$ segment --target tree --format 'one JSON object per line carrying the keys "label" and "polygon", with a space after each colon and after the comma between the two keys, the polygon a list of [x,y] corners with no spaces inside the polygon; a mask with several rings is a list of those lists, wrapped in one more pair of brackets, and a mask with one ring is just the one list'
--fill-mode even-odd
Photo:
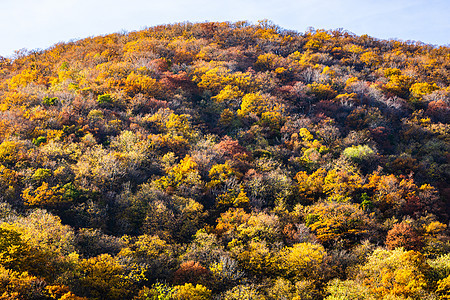
{"label": "tree", "polygon": [[437,287],[436,291],[437,293],[440,297],[439,299],[450,299],[450,275],[445,278],[438,281],[437,283]]}
{"label": "tree", "polygon": [[107,254],[102,254],[98,256],[86,259],[80,261],[78,266],[77,277],[71,284],[76,286],[80,293],[89,297],[94,297],[100,299],[120,299],[129,298],[133,292],[133,283],[132,278],[128,278],[125,268],[114,258]]}
{"label": "tree", "polygon": [[419,82],[411,85],[410,89],[411,99],[413,101],[417,101],[419,102],[424,100],[424,96],[433,92],[434,91],[438,90],[440,88],[434,83],[435,84],[430,84],[426,82]]}
{"label": "tree", "polygon": [[214,284],[215,290],[223,291],[232,286],[234,286],[240,282],[241,280],[245,278],[245,274],[240,268],[237,261],[227,256],[223,255],[217,262],[211,264],[209,268],[212,274],[212,279],[214,280]]}
{"label": "tree", "polygon": [[[7,299],[53,299],[46,289],[48,287],[43,279],[31,275],[27,272],[18,272],[7,269],[0,265],[0,293],[2,294],[2,298]],[[83,298],[78,298],[81,300]]]}
{"label": "tree", "polygon": [[[136,274],[144,276],[146,281],[151,283],[168,280],[173,274],[173,270],[177,267],[176,253],[173,245],[170,244],[155,235],[150,235],[144,234],[128,241],[127,245],[121,249],[116,258],[119,261],[123,261],[128,262],[127,267],[134,266],[140,266],[142,274]],[[140,280],[144,280],[144,278],[137,278]]]}
{"label": "tree", "polygon": [[237,86],[227,85],[215,96],[211,98],[218,103],[223,103],[228,104],[238,100],[244,96],[244,94],[242,91],[241,92]]}
{"label": "tree", "polygon": [[392,250],[399,247],[402,247],[407,250],[414,250],[419,251],[423,244],[422,239],[418,232],[409,224],[406,222],[402,222],[394,225],[392,229],[388,231],[386,239],[386,245],[388,249]]}
{"label": "tree", "polygon": [[138,294],[138,295],[133,298],[135,300],[169,300],[173,299],[173,295],[175,291],[175,289],[165,284],[160,283],[156,283],[151,286],[151,288],[145,287],[140,290]]}
{"label": "tree", "polygon": [[373,300],[378,299],[371,292],[368,287],[363,285],[356,281],[352,280],[347,280],[343,281],[338,279],[334,279],[329,282],[326,289],[329,295],[324,299],[329,300],[339,300],[343,299],[354,300]]}
{"label": "tree", "polygon": [[297,191],[300,203],[305,204],[310,204],[316,201],[325,195],[323,191],[324,179],[327,173],[324,169],[320,168],[310,175],[308,175],[305,171],[301,171],[296,174],[295,178],[298,182],[297,187]]}
{"label": "tree", "polygon": [[5,226],[3,223],[0,229],[0,264],[5,267],[13,270],[22,272],[32,267],[29,260],[32,259],[36,250],[31,247],[27,243],[22,240],[20,233],[10,226]]}
{"label": "tree", "polygon": [[393,94],[404,99],[408,99],[410,94],[410,89],[411,87],[414,83],[414,79],[409,76],[405,75],[401,75],[396,73],[389,75],[389,82],[382,87],[388,92]]}
{"label": "tree", "polygon": [[441,297],[438,299],[448,299],[450,295],[449,291],[450,291],[449,287],[450,271],[450,254],[446,253],[446,254],[440,256],[433,259],[427,261],[431,268],[431,275],[429,279],[433,282],[433,286],[436,290],[434,291]]}
{"label": "tree", "polygon": [[24,144],[16,141],[3,141],[0,145],[0,161],[3,165],[8,166],[13,166],[18,162],[25,159],[26,157],[26,150],[24,146],[26,146]]}
{"label": "tree", "polygon": [[[63,204],[72,200],[67,195],[69,191],[64,186],[62,187],[58,185],[57,186],[49,187],[47,182],[43,182],[42,185],[37,188],[33,191],[31,191],[31,188],[28,188],[23,191],[22,196],[26,205],[33,206],[55,206]],[[66,186],[69,187],[69,185]]]}
{"label": "tree", "polygon": [[427,282],[425,274],[430,269],[424,258],[420,253],[413,251],[407,251],[402,248],[398,248],[391,251],[389,250],[377,249],[369,257],[367,262],[360,270],[357,276],[357,281],[361,283],[368,288],[370,292],[377,299],[381,299],[384,297],[392,296],[416,299],[420,299],[427,294]]}
{"label": "tree", "polygon": [[176,286],[175,285],[175,289],[174,298],[178,300],[206,300],[211,299],[211,291],[204,286],[198,284],[194,286],[194,285],[190,283],[185,283],[187,284]]}
{"label": "tree", "polygon": [[321,277],[321,267],[324,261],[326,254],[326,252],[322,245],[318,244],[304,243],[293,244],[293,247],[285,247],[282,251],[280,257],[280,263],[279,267],[284,277],[298,281],[304,279],[317,279]]}
{"label": "tree", "polygon": [[319,100],[326,100],[333,99],[337,94],[337,92],[328,84],[323,84],[315,82],[307,85],[308,91],[308,93],[313,95]]}
{"label": "tree", "polygon": [[250,214],[248,214],[241,208],[231,208],[226,212],[221,214],[217,221],[216,230],[219,235],[232,235],[237,229],[240,225],[244,223],[250,218]]}
{"label": "tree", "polygon": [[209,177],[211,180],[209,184],[208,185],[212,187],[224,182],[232,176],[234,175],[238,175],[236,171],[232,168],[228,162],[225,162],[225,164],[216,164],[212,166],[209,172]]}
{"label": "tree", "polygon": [[355,146],[349,147],[345,149],[344,148],[343,155],[357,162],[363,162],[363,161],[368,159],[372,156],[374,155],[374,151],[367,145],[359,145]]}
{"label": "tree", "polygon": [[232,253],[232,257],[238,261],[243,270],[251,274],[259,277],[264,276],[274,276],[279,273],[278,260],[278,254],[277,250],[272,248],[266,241],[251,240],[245,243],[234,238],[228,245],[228,247]]}
{"label": "tree", "polygon": [[187,261],[182,263],[178,269],[174,273],[174,278],[173,280],[175,284],[181,284],[185,283],[200,284],[207,285],[211,275],[208,269],[202,266],[199,262],[191,261]]}
{"label": "tree", "polygon": [[366,65],[375,67],[380,64],[380,58],[378,54],[372,51],[368,51],[360,55],[360,58],[361,62],[365,63]]}
{"label": "tree", "polygon": [[146,75],[137,74],[132,71],[127,77],[124,83],[125,85],[124,90],[128,95],[133,96],[138,93],[142,93],[146,95],[156,96],[158,90],[158,86],[156,80]]}
{"label": "tree", "polygon": [[157,181],[157,184],[161,189],[170,193],[174,191],[183,187],[183,186],[192,188],[201,186],[201,182],[197,164],[191,156],[187,155],[179,163],[168,170],[168,174]]}
{"label": "tree", "polygon": [[234,287],[226,292],[225,291],[224,298],[226,300],[236,300],[240,299],[247,300],[263,300],[264,296],[259,293],[254,286],[248,285],[239,285]]}
{"label": "tree", "polygon": [[264,97],[264,96],[259,93],[249,93],[251,94],[246,94],[242,99],[241,106],[237,113],[239,117],[244,117],[253,116],[260,117],[263,112],[267,110],[267,106],[266,101],[267,101]]}
{"label": "tree", "polygon": [[260,241],[264,240],[270,243],[280,240],[281,232],[279,218],[277,215],[264,213],[253,213],[246,222],[242,224],[237,228],[236,237],[245,241],[256,240]]}
{"label": "tree", "polygon": [[304,217],[306,225],[314,232],[320,242],[326,245],[331,245],[340,241],[341,241],[348,247],[356,243],[368,234],[371,222],[370,220],[358,205],[348,203],[328,202],[321,202],[312,206],[304,208]]}
{"label": "tree", "polygon": [[217,196],[217,206],[227,208],[232,207],[240,207],[245,208],[249,206],[250,201],[245,191],[243,186],[240,186],[240,191],[238,192],[235,190],[228,190],[228,191]]}
{"label": "tree", "polygon": [[324,192],[328,195],[328,199],[331,199],[335,201],[346,201],[350,199],[362,186],[363,180],[359,174],[353,170],[348,170],[344,169],[340,170],[336,169],[331,169],[327,174],[324,179],[324,183],[323,188]]}
{"label": "tree", "polygon": [[279,277],[274,281],[272,286],[267,290],[269,298],[270,299],[291,300],[289,299],[298,300],[302,299],[307,300],[311,300],[317,298],[318,294],[313,282],[309,280],[296,281],[294,285],[290,280]]}
{"label": "tree", "polygon": [[406,181],[399,182],[396,176],[392,175],[381,175],[375,172],[369,176],[369,182],[365,186],[373,191],[372,201],[385,216],[390,216],[395,215],[397,211],[399,211],[402,204],[405,191],[404,184],[402,187],[399,183],[406,183]]}
{"label": "tree", "polygon": [[193,237],[193,241],[191,242],[186,250],[186,253],[182,257],[187,260],[197,261],[206,266],[209,266],[214,263],[218,262],[221,258],[226,253],[224,247],[219,241],[216,235],[212,233],[208,233],[203,229],[199,229]]}

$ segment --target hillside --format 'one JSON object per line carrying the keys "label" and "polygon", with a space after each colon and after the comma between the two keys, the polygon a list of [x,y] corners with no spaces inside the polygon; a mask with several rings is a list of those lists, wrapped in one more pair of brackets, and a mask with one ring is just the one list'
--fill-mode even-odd
{"label": "hillside", "polygon": [[0,58],[0,293],[3,299],[433,299],[450,299],[450,283],[450,48],[361,36],[342,30],[312,30],[302,33],[282,29],[266,20],[254,25],[247,23],[184,23],[154,27],[140,31],[87,38],[36,51],[18,51],[13,58]]}

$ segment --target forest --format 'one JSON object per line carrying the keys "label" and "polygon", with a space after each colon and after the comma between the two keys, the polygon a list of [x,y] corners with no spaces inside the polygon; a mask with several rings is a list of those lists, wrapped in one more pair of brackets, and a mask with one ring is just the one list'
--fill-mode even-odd
{"label": "forest", "polygon": [[11,58],[0,57],[0,299],[46,299],[79,300],[87,299],[262,300],[351,300],[450,299],[450,48],[409,41],[379,39],[342,30],[310,29],[303,33],[284,29],[265,19],[255,24],[244,22],[179,23],[58,43],[45,50],[19,50]]}

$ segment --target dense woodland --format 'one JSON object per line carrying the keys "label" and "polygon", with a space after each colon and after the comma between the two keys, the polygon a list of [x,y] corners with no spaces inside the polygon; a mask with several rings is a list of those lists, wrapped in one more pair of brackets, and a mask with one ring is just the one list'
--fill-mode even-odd
{"label": "dense woodland", "polygon": [[46,50],[17,51],[13,58],[0,58],[0,299],[334,299],[450,299],[450,230],[450,48],[417,43],[358,36],[344,30],[310,30],[304,33],[285,30],[265,20],[258,23],[187,23],[159,26],[136,32],[112,34],[57,44]]}

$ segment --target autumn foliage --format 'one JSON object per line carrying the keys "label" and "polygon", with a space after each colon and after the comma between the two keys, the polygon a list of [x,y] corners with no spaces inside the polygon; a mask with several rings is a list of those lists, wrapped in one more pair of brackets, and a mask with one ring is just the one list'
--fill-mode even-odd
{"label": "autumn foliage", "polygon": [[45,50],[19,51],[11,58],[0,58],[0,299],[425,299],[449,299],[450,273],[449,197],[450,125],[450,49],[408,41],[382,40],[341,30],[309,30],[303,33],[282,29],[265,19],[253,25],[247,22],[180,23],[59,43]]}

